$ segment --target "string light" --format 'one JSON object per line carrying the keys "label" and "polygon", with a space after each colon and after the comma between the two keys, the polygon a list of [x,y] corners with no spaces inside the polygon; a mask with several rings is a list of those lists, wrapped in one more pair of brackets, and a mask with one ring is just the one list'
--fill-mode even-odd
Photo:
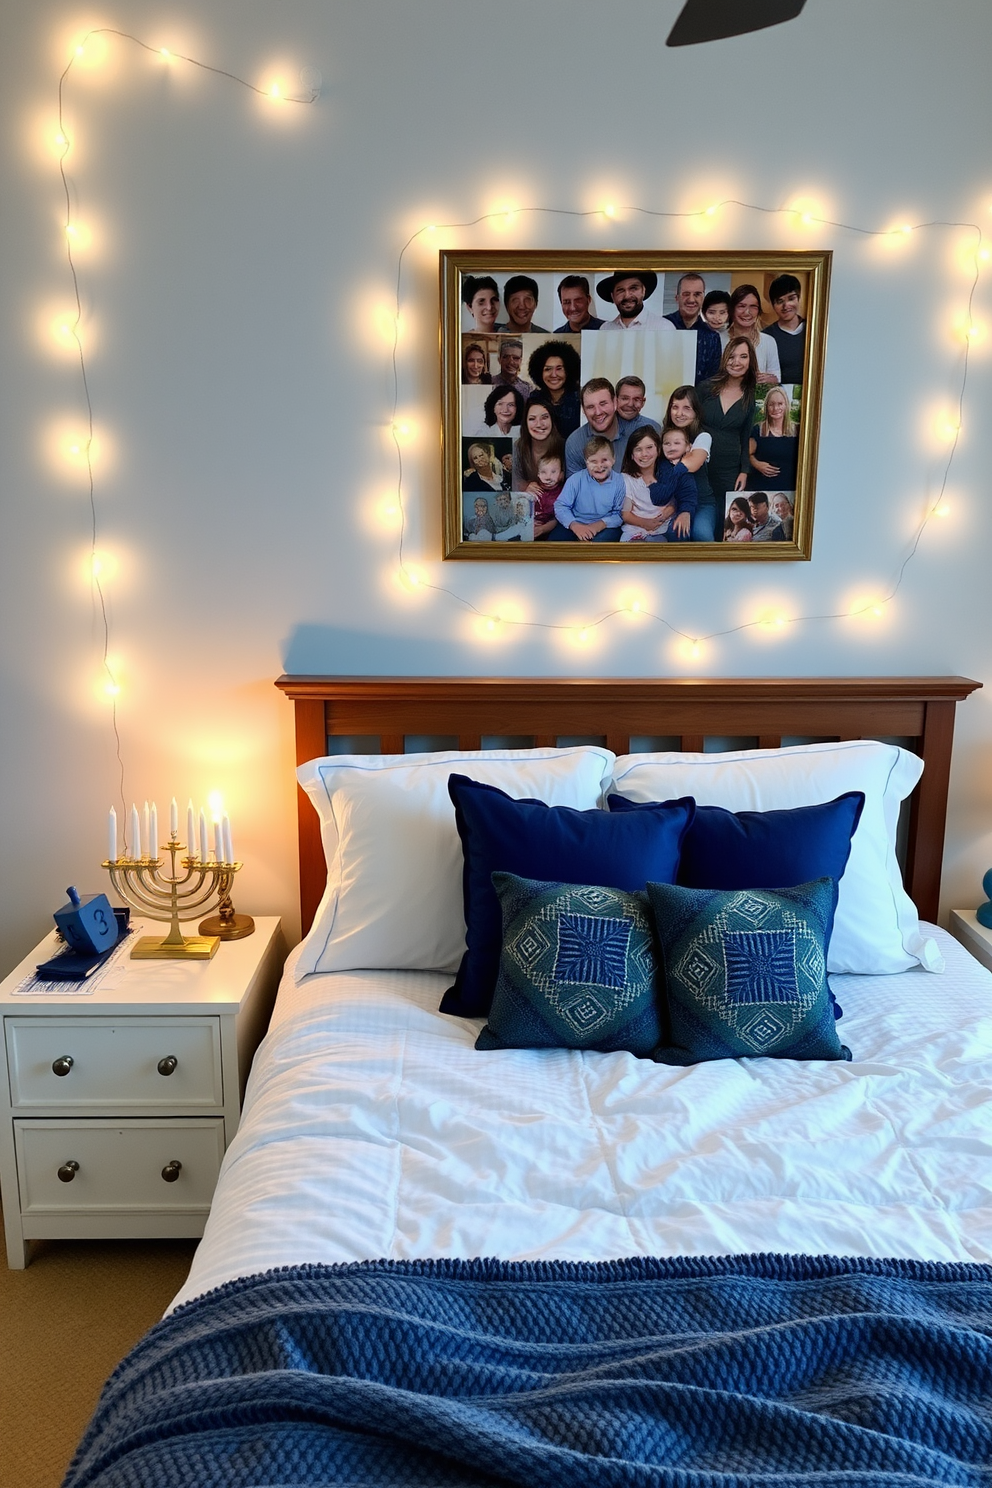
{"label": "string light", "polygon": [[[681,641],[683,653],[697,660],[702,653],[703,642],[724,636],[741,633],[755,626],[770,633],[783,633],[801,624],[839,620],[852,613],[869,613],[880,617],[902,583],[908,565],[915,555],[928,522],[939,512],[945,514],[939,502],[949,475],[962,422],[945,417],[936,426],[952,443],[937,502],[924,515],[894,580],[891,592],[882,602],[853,610],[839,609],[813,615],[776,615],[761,621],[747,621],[703,637],[688,637],[662,615],[644,611]],[[628,209],[633,213],[656,219],[694,221],[715,216],[721,204],[769,215],[791,216],[805,227],[816,223],[880,241],[909,238],[918,229],[906,222],[894,228],[867,228],[818,215],[795,204],[789,208],[771,208],[731,198],[693,211],[671,211],[637,207]],[[968,264],[972,277],[968,312],[979,282],[979,259],[987,260],[990,252],[981,245],[982,233],[977,223],[934,221],[919,225],[931,228],[967,228],[978,236],[979,247]],[[507,618],[506,623],[550,632],[564,629],[575,644],[584,645],[589,641],[590,625],[570,629],[554,622]],[[585,210],[544,207],[522,208],[537,214],[576,219],[608,215],[605,206]],[[428,231],[438,231],[438,223],[415,229],[400,250],[397,265],[397,310],[400,303],[404,260],[408,249]],[[448,230],[465,229],[488,223],[496,228],[504,218],[504,209],[493,209],[468,221],[443,224]],[[640,613],[637,604],[622,600],[618,608],[595,619],[591,626],[598,627],[615,615]],[[460,605],[475,610],[472,602],[451,588],[440,584],[430,587]],[[958,402],[963,403],[967,380],[967,354],[977,337],[965,335],[965,359]],[[394,340],[393,353],[394,419],[399,386],[399,370]],[[397,495],[402,509],[402,468],[399,472]],[[405,530],[401,528],[399,560],[403,561]]]}
{"label": "string light", "polygon": [[[655,218],[682,219],[715,218],[721,205],[733,205],[771,215],[784,209],[758,207],[750,203],[730,201],[710,204],[700,211],[688,212],[655,211],[647,208],[632,208],[633,212]],[[898,236],[909,238],[916,230],[911,224],[905,223],[894,229],[866,229],[817,217],[805,209],[799,215],[800,224],[807,227],[818,221],[826,225],[873,237]],[[319,87],[310,90],[311,96],[306,99],[295,99],[285,94],[279,83],[274,83],[267,89],[259,88],[243,79],[189,58],[181,58],[193,65],[228,78],[258,94],[286,102],[312,102],[319,94]],[[399,578],[406,589],[415,590],[425,588],[425,582],[419,573],[408,565],[403,558],[403,527],[402,472],[401,468],[396,501],[392,509],[397,513],[401,529]],[[518,208],[504,207],[475,219],[475,223],[487,221],[495,225],[511,226],[520,211],[544,212],[562,216],[589,217],[596,213],[542,208]],[[138,38],[112,28],[97,28],[76,49],[75,57],[82,58],[86,52],[86,42],[90,37],[116,36],[129,41],[167,61],[174,60],[174,55],[166,48],[152,48]],[[632,599],[594,622],[574,629],[571,633],[579,645],[587,645],[591,637],[591,630],[616,613],[640,614],[648,612],[639,599]],[[399,297],[404,252],[411,243],[425,233],[436,234],[439,225],[433,222],[417,229],[400,254],[397,276],[397,309],[393,324],[394,342],[394,378],[397,373],[395,353],[400,324]],[[523,619],[506,619],[495,615],[482,617],[487,634],[493,634],[505,624],[560,630],[562,626]],[[397,445],[410,439],[414,433],[414,426],[409,419],[395,417],[395,405],[391,424],[392,434]],[[768,623],[768,629],[784,629],[805,620],[841,618],[842,612],[821,616],[773,617]],[[896,584],[901,583],[906,564],[915,552],[923,529],[931,516],[947,512],[939,501],[926,515],[910,553],[900,570]],[[65,225],[67,246],[78,242],[82,235],[76,222],[69,219]],[[701,655],[704,641],[713,637],[688,637],[687,642],[691,656],[695,659]],[[469,605],[468,601],[450,589],[431,584],[426,586],[450,597],[460,604]],[[946,436],[956,441],[961,425],[948,419],[943,426]],[[75,328],[63,321],[59,334],[63,338],[78,338],[78,318]],[[975,255],[976,283],[978,273],[977,264],[988,260],[990,251],[980,243]],[[76,456],[84,453],[88,464],[91,451],[92,437],[83,444],[77,445]],[[971,321],[965,336],[966,344],[973,342],[981,329]],[[615,218],[617,208],[610,202],[598,210],[605,218]],[[61,149],[68,150],[69,140],[61,127],[56,139]],[[655,619],[677,635],[681,634],[663,616],[653,615]],[[71,60],[60,81],[59,96],[61,126],[62,85],[72,65]],[[946,226],[974,226],[970,224],[945,224],[935,223],[922,224],[931,227]],[[869,607],[873,614],[883,614],[882,605],[877,604]],[[727,634],[746,629],[748,625],[740,625],[719,634]],[[100,570],[94,569],[94,583],[99,584]],[[445,224],[450,227],[462,227],[475,224]],[[66,182],[67,206],[69,199]],[[882,603],[887,604],[891,596]],[[795,207],[792,211],[795,221]]]}
{"label": "string light", "polygon": [[[78,352],[80,377],[86,408],[88,429],[85,437],[72,437],[63,443],[63,453],[86,470],[91,517],[90,582],[98,605],[103,634],[102,681],[100,692],[110,700],[122,807],[125,802],[125,773],[116,702],[122,691],[117,669],[110,661],[110,623],[103,583],[115,570],[115,563],[97,550],[98,526],[93,464],[94,449],[93,414],[84,347],[79,332],[83,312],[74,253],[90,245],[92,236],[89,228],[76,223],[72,211],[73,196],[64,163],[71,144],[63,121],[65,87],[74,65],[97,66],[106,58],[106,39],[114,36],[166,61],[181,60],[201,70],[229,80],[257,95],[264,91],[235,74],[188,57],[171,53],[167,47],[155,48],[135,36],[112,27],[97,27],[88,32],[76,46],[58,81],[58,128],[54,135],[65,205],[63,228],[67,264],[72,281],[75,304],[75,317],[60,316],[56,335],[62,345],[73,345]],[[300,76],[307,91],[305,97],[284,96],[277,84],[274,94],[287,103],[315,103],[320,94],[321,78],[316,69],[304,69]]]}

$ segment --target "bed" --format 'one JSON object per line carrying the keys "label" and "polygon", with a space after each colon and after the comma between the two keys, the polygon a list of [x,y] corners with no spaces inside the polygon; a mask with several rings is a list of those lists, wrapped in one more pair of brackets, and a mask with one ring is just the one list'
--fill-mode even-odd
{"label": "bed", "polygon": [[[73,1486],[171,1483],[594,1484],[988,1483],[992,1452],[992,977],[935,924],[955,705],[978,685],[960,677],[695,682],[280,678],[296,709],[298,758],[310,792],[300,797],[301,907],[308,938],[291,956],[191,1275],[166,1317],[114,1374],[66,1481]],[[667,1066],[623,1051],[474,1047],[487,1018],[438,1012],[452,972],[402,964],[402,948],[422,934],[428,899],[390,908],[391,872],[405,851],[403,812],[421,755],[446,776],[486,749],[495,769],[564,771],[548,787],[565,794],[604,760],[633,798],[651,799],[658,758],[676,784],[741,765],[779,789],[797,770],[865,768],[859,741],[880,740],[883,789],[918,756],[926,768],[903,809],[878,818],[923,923],[899,930],[911,966],[882,972],[837,971],[828,978],[851,1059],[737,1058]],[[311,806],[320,785],[354,768],[369,802],[385,780],[399,782],[397,825],[368,903],[350,929],[338,881],[337,917],[326,937],[329,859],[340,881],[344,817],[333,834]],[[882,927],[868,879],[847,912]]]}

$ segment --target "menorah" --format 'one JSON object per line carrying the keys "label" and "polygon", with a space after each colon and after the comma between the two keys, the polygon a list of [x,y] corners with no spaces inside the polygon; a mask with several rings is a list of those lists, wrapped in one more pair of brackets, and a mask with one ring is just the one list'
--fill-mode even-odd
{"label": "menorah", "polygon": [[[116,892],[134,908],[151,919],[170,922],[169,932],[163,937],[142,936],[131,951],[131,959],[209,959],[215,954],[221,938],[235,938],[251,933],[255,923],[247,916],[235,915],[229,894],[241,862],[204,861],[179,841],[174,831],[164,849],[170,859],[170,871],[163,873],[164,859],[150,854],[139,857],[112,857],[103,862]],[[179,922],[194,918],[209,907],[219,910],[215,920],[203,923],[217,933],[183,937]],[[184,855],[177,873],[177,856]]]}

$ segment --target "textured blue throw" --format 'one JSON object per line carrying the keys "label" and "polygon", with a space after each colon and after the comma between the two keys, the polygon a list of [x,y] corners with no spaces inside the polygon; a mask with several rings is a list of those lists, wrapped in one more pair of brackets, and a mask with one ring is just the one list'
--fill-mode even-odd
{"label": "textured blue throw", "polygon": [[551,1488],[676,1485],[680,1488],[861,1488],[989,1484],[992,1473],[992,1266],[759,1255],[588,1263],[471,1261],[373,1262],[333,1267],[303,1266],[231,1283],[184,1306],[153,1329],[113,1375],[66,1479],[66,1488],[258,1488],[262,1485],[388,1485],[393,1488],[499,1485]]}

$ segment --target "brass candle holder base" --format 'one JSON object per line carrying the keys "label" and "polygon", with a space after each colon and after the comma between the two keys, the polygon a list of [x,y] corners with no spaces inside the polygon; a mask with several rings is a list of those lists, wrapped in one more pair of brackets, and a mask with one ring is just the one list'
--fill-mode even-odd
{"label": "brass candle holder base", "polygon": [[246,937],[254,932],[255,924],[252,916],[236,913],[228,890],[221,892],[216,913],[200,922],[198,928],[201,936],[215,936],[222,940],[234,940]]}
{"label": "brass candle holder base", "polygon": [[219,940],[234,940],[246,937],[255,932],[255,922],[251,916],[233,912],[226,921],[222,913],[208,917],[201,922],[198,927],[201,937],[215,937]]}
{"label": "brass candle holder base", "polygon": [[198,935],[183,938],[181,944],[171,943],[167,937],[143,936],[139,938],[130,953],[130,959],[181,959],[204,960],[210,959],[215,955],[220,942],[217,936]]}

